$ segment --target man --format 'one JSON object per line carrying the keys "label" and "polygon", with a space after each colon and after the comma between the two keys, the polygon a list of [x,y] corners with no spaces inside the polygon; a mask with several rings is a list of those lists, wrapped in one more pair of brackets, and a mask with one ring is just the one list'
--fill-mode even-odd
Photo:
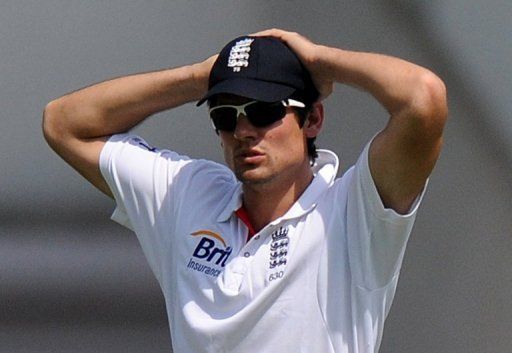
{"label": "man", "polygon": [[[376,54],[354,52],[318,45],[295,33],[274,29],[233,40],[217,55],[195,65],[114,79],[75,92],[51,102],[44,111],[44,134],[52,148],[94,185],[117,201],[113,219],[134,230],[165,295],[174,353],[221,352],[378,352],[384,321],[392,301],[405,248],[425,184],[439,154],[447,112],[445,88],[441,80],[430,71],[406,61]],[[322,128],[324,118],[321,100],[329,95],[335,82],[366,90],[386,108],[390,116],[387,126],[365,147],[357,163],[340,179],[335,180],[338,163],[334,153],[315,149],[313,141]],[[143,140],[126,132],[154,113],[199,100],[208,101],[210,117],[220,139],[228,168],[210,161],[193,160],[170,151],[153,149]]]}

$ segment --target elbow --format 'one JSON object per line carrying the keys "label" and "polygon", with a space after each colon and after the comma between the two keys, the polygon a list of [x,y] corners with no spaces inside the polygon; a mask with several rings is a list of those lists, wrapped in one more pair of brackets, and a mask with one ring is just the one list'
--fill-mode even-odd
{"label": "elbow", "polygon": [[56,100],[52,101],[46,105],[43,112],[42,127],[43,135],[48,144],[54,149],[58,143],[58,141],[63,139],[66,134],[65,121],[66,121],[65,116],[64,105],[61,98]]}
{"label": "elbow", "polygon": [[43,111],[42,126],[43,135],[46,141],[50,144],[55,137],[55,131],[56,109],[57,111],[56,105],[56,101],[52,101],[46,105]]}
{"label": "elbow", "polygon": [[420,126],[422,126],[424,132],[433,137],[441,137],[448,116],[447,91],[444,82],[436,75],[429,71],[419,75],[417,87],[413,92],[411,102],[409,109],[409,115],[417,118]]}
{"label": "elbow", "polygon": [[429,71],[422,79],[423,88],[426,93],[428,103],[433,116],[434,115],[441,120],[446,120],[448,114],[447,101],[447,92],[446,87],[443,81],[437,76]]}

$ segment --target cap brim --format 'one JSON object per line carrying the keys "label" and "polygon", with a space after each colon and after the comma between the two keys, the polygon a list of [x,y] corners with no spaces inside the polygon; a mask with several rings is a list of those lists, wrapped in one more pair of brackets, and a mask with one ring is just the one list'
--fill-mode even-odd
{"label": "cap brim", "polygon": [[199,106],[212,96],[223,93],[236,95],[264,102],[276,102],[290,97],[296,90],[296,88],[272,82],[253,80],[246,78],[233,78],[218,83],[208,91],[208,93],[195,105]]}

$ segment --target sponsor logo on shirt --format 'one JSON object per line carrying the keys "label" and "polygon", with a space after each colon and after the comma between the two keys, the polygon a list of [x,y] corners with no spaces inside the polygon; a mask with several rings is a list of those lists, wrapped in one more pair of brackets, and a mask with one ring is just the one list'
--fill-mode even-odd
{"label": "sponsor logo on shirt", "polygon": [[228,246],[222,236],[219,234],[210,230],[199,230],[190,234],[194,237],[200,237],[200,239],[196,246],[188,263],[187,268],[212,276],[217,277],[221,272],[221,271],[232,252],[232,248]]}

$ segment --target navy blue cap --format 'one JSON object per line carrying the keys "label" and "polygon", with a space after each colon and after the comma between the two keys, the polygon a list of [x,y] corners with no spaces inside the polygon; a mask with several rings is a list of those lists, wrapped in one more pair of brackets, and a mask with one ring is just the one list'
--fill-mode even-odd
{"label": "navy blue cap", "polygon": [[210,72],[208,92],[197,104],[198,106],[216,94],[227,93],[265,102],[276,102],[288,98],[293,95],[303,96],[304,100],[309,103],[316,101],[319,95],[311,79],[310,75],[293,51],[277,38],[271,37],[258,37],[244,36],[235,39],[228,43],[221,51]]}

